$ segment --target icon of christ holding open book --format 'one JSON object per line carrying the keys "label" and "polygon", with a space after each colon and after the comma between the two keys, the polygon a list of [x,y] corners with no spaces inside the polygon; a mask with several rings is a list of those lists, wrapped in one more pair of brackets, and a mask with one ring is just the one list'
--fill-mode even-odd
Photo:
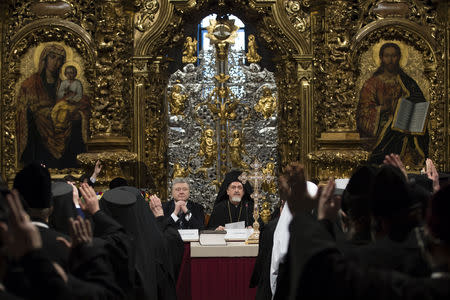
{"label": "icon of christ holding open book", "polygon": [[358,130],[362,136],[376,138],[369,161],[370,163],[381,164],[386,154],[395,153],[400,155],[405,165],[414,166],[422,165],[428,154],[429,135],[427,129],[427,118],[429,105],[416,81],[406,74],[400,66],[401,50],[398,44],[389,42],[384,44],[380,47],[379,54],[380,66],[364,84],[361,90],[356,117]]}

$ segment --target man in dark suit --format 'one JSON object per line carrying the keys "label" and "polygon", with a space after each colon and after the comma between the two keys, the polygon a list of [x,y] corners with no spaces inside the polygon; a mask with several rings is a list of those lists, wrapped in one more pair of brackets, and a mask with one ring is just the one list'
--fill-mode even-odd
{"label": "man in dark suit", "polygon": [[188,200],[189,198],[190,187],[186,178],[175,178],[172,183],[172,195],[173,201],[168,201],[163,204],[164,215],[168,217],[169,222],[174,224],[179,229],[203,229],[204,225],[204,209],[202,205]]}

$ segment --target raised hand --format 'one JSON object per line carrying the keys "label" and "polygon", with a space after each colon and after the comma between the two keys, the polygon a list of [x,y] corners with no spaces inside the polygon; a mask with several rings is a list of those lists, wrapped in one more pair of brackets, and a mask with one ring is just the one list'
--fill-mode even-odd
{"label": "raised hand", "polygon": [[93,188],[86,183],[82,183],[80,187],[80,190],[82,197],[81,201],[79,201],[80,206],[82,210],[87,212],[93,215],[98,211],[100,210],[99,206],[99,202],[96,194]]}
{"label": "raised hand", "polygon": [[326,186],[322,190],[319,198],[318,209],[318,220],[327,219],[331,221],[335,221],[338,215],[338,211],[340,210],[341,206],[341,196],[335,196],[334,193],[335,187],[335,183],[333,177],[328,182]]}
{"label": "raised hand", "polygon": [[2,240],[6,247],[7,253],[12,257],[17,259],[22,257],[27,253],[33,250],[42,248],[42,240],[39,232],[36,226],[32,224],[28,215],[24,210],[20,201],[18,190],[14,190],[6,196],[7,203],[10,211],[8,216],[9,226],[4,223],[0,223],[0,232]]}
{"label": "raised hand", "polygon": [[290,163],[284,170],[282,175],[279,177],[280,196],[282,200],[286,200],[290,210],[292,214],[300,213],[303,212],[310,213],[314,207],[313,203],[309,197],[306,197],[306,183],[304,174],[304,170],[303,166],[298,163]]}
{"label": "raised hand", "polygon": [[72,242],[71,243],[62,237],[57,237],[57,240],[64,243],[68,248],[75,248],[79,246],[86,245],[91,245],[93,238],[93,233],[90,221],[83,219],[80,215],[76,219],[70,218],[69,220],[70,224],[69,229],[69,234],[71,238]]}
{"label": "raised hand", "polygon": [[149,206],[155,217],[159,217],[164,215],[164,213],[162,207],[161,200],[155,195],[151,195],[150,198],[149,202]]}
{"label": "raised hand", "polygon": [[405,179],[408,179],[408,177],[406,169],[401,160],[399,155],[391,153],[391,154],[385,156],[385,158],[383,162],[384,164],[388,164],[396,167],[399,168],[405,177]]}
{"label": "raised hand", "polygon": [[440,188],[439,179],[439,175],[433,162],[431,159],[427,158],[426,161],[426,171],[427,177],[433,181],[433,192],[436,193]]}
{"label": "raised hand", "polygon": [[[101,173],[102,166],[101,162],[98,160],[95,165],[94,170],[93,176],[91,176],[95,178],[99,175],[100,171]],[[94,176],[95,174],[95,177]]]}

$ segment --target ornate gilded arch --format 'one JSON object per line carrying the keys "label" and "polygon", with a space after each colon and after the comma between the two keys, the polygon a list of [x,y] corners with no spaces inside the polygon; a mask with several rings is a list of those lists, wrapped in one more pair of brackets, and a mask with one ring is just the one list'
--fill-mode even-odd
{"label": "ornate gilded arch", "polygon": [[48,42],[62,42],[73,49],[86,60],[87,65],[84,71],[87,82],[95,82],[95,71],[94,67],[95,57],[95,47],[91,36],[80,26],[72,22],[56,18],[44,18],[31,22],[18,30],[16,34],[12,36],[7,44],[10,46],[6,49],[5,62],[6,60],[5,68],[9,72],[3,72],[3,80],[4,84],[3,95],[2,119],[4,120],[2,135],[2,153],[3,165],[7,178],[12,178],[19,166],[19,160],[16,147],[16,126],[15,122],[16,118],[16,84],[21,76],[20,69],[21,58],[27,52],[30,47],[34,47],[41,43]]}
{"label": "ornate gilded arch", "polygon": [[[139,159],[147,166],[160,194],[166,196],[167,187],[159,184],[167,182],[167,166],[165,134],[167,128],[166,93],[168,59],[161,54],[180,43],[183,38],[183,25],[187,18],[191,19],[195,16],[205,16],[217,10],[222,9],[239,17],[245,22],[252,22],[258,30],[257,36],[275,55],[274,63],[276,67],[276,81],[279,93],[279,149],[281,166],[290,161],[305,161],[306,154],[313,148],[313,119],[305,117],[312,111],[312,51],[310,39],[310,15],[308,1],[296,1],[298,6],[293,7],[288,1],[278,0],[252,0],[248,4],[235,0],[213,2],[204,0],[195,2],[167,0],[159,2],[159,10],[152,10],[152,26],[145,32],[136,32],[140,37],[135,41],[134,62],[134,106],[145,110],[135,109],[133,140]],[[145,184],[145,177],[141,168],[140,184]],[[142,14],[146,10],[141,7],[137,14]]]}
{"label": "ornate gilded arch", "polygon": [[[442,83],[439,78],[444,78],[445,74],[443,55],[435,39],[426,28],[408,20],[381,19],[370,23],[359,30],[352,40],[351,55],[352,63],[358,67],[360,57],[364,51],[381,40],[397,40],[402,42],[414,49],[420,54],[423,62],[423,72],[424,78],[429,82],[429,89],[424,93],[429,94],[430,108],[430,115],[428,124],[430,135],[429,153],[432,160],[435,161],[439,169],[445,169],[446,159],[448,154],[446,150],[446,136],[440,133],[445,131],[445,122],[446,118],[445,105],[445,93],[441,86]],[[356,82],[360,71],[357,67],[354,74],[354,79]],[[355,90],[355,98],[357,102],[359,91]]]}

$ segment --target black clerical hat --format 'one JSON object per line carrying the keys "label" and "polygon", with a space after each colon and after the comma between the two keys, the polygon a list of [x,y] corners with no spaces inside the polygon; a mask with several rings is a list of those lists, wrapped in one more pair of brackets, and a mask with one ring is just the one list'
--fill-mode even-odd
{"label": "black clerical hat", "polygon": [[59,197],[64,196],[70,193],[71,195],[73,191],[73,190],[72,186],[69,184],[63,181],[56,181],[54,182],[53,182],[51,187],[52,189],[52,196],[54,199]]}
{"label": "black clerical hat", "polygon": [[106,201],[107,202],[118,205],[129,205],[135,203],[137,199],[135,194],[129,191],[124,190],[119,187],[111,190],[106,191],[102,196],[102,200]]}
{"label": "black clerical hat", "polygon": [[376,169],[370,166],[361,166],[354,172],[349,181],[342,196],[342,210],[347,214],[352,216],[356,218],[362,216],[367,216],[369,213],[369,205],[370,191],[375,177]]}
{"label": "black clerical hat", "polygon": [[51,183],[50,172],[38,162],[32,162],[26,166],[16,174],[13,185],[15,189],[17,189],[23,198],[25,207],[40,209],[48,208],[52,206]]}
{"label": "black clerical hat", "polygon": [[383,165],[378,171],[375,176],[371,194],[370,203],[371,212],[376,216],[392,217],[399,214],[407,211],[413,208],[417,207],[417,199],[413,197],[413,193],[409,184],[401,171],[396,167],[389,165]]}
{"label": "black clerical hat", "polygon": [[[243,181],[239,180],[239,177],[242,173],[242,171],[238,170],[233,170],[231,171],[225,175],[225,179],[223,181],[221,185],[217,196],[214,205],[216,205],[220,202],[228,199],[227,191],[228,187],[232,182],[236,182],[237,181],[243,183],[241,182]],[[253,188],[248,181],[243,185],[245,193],[242,200],[247,200],[252,201],[250,197],[250,196],[253,192]]]}

